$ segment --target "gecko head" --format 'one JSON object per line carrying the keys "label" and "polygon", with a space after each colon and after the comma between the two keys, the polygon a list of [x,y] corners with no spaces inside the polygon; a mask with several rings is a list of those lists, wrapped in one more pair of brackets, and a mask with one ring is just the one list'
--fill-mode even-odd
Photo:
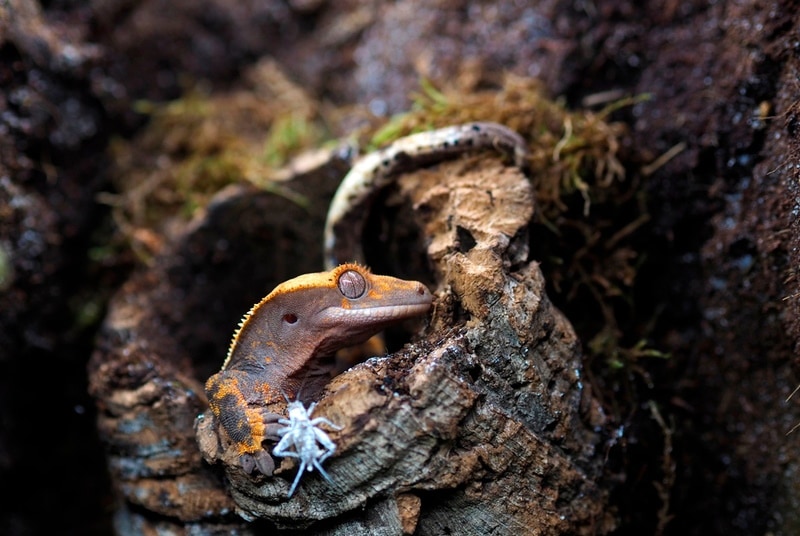
{"label": "gecko head", "polygon": [[276,343],[289,347],[309,345],[305,350],[318,355],[331,354],[340,348],[360,343],[389,326],[428,312],[432,302],[431,292],[422,283],[373,274],[365,267],[355,264],[344,264],[329,272],[302,275],[278,286],[271,294],[270,304],[275,308],[270,316],[271,334]]}

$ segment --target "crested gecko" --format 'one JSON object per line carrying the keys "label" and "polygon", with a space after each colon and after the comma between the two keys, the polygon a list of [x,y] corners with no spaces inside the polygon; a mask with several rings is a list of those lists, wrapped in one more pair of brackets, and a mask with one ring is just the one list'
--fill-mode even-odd
{"label": "crested gecko", "polygon": [[297,398],[302,390],[310,391],[301,394],[314,394],[328,378],[330,367],[325,368],[325,358],[333,355],[338,349],[360,343],[389,326],[427,312],[432,302],[431,292],[422,283],[373,274],[358,264],[343,264],[328,272],[305,274],[280,284],[246,314],[234,335],[221,371],[209,378],[205,386],[210,408],[217,422],[217,433],[237,454],[242,468],[249,474],[256,468],[263,474],[272,475],[275,463],[262,442],[280,439],[278,420],[283,416],[289,398]]}

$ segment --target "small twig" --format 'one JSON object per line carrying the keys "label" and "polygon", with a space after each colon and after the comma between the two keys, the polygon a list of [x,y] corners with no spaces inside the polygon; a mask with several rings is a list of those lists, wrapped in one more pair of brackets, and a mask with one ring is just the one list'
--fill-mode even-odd
{"label": "small twig", "polygon": [[674,485],[675,477],[675,463],[671,457],[672,447],[672,429],[666,425],[654,401],[650,400],[648,404],[653,418],[661,428],[664,435],[664,441],[662,465],[662,470],[664,475],[662,482],[654,482],[657,491],[662,503],[657,515],[658,519],[655,535],[663,535],[666,526],[673,516],[669,514],[670,502],[670,491]]}
{"label": "small twig", "polygon": [[680,142],[661,155],[648,165],[642,167],[641,171],[644,176],[649,176],[687,148],[687,144],[684,142]]}
{"label": "small twig", "polygon": [[[784,403],[788,403],[799,390],[800,392],[800,385],[798,385],[786,399]],[[789,430],[786,434],[786,436],[788,436],[799,428],[800,428],[800,422],[799,422]]]}
{"label": "small twig", "polygon": [[798,385],[793,391],[786,399],[786,400],[784,401],[788,403],[795,394],[799,391],[800,391],[800,385]]}

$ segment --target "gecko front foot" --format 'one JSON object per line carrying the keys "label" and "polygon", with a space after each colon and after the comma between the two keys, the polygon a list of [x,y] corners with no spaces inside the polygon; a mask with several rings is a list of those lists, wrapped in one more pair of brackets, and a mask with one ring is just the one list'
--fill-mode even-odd
{"label": "gecko front foot", "polygon": [[275,468],[275,464],[274,460],[267,450],[261,450],[253,453],[245,453],[241,455],[239,460],[244,471],[248,474],[252,474],[253,470],[256,469],[265,476],[272,476]]}
{"label": "gecko front foot", "polygon": [[[255,470],[266,476],[272,476],[275,468],[275,463],[269,451],[281,438],[279,432],[282,428],[280,421],[283,415],[263,409],[249,408],[238,419],[226,421],[217,417],[212,411],[199,416],[195,425],[199,447],[204,459],[211,464],[220,462],[229,466],[240,466],[245,473],[250,474]],[[247,422],[246,426],[240,425]]]}
{"label": "gecko front foot", "polygon": [[[252,474],[253,470],[256,469],[262,474],[266,476],[272,476],[275,468],[275,462],[268,449],[261,449],[253,452],[245,452],[239,457],[239,461],[244,471],[248,474]],[[263,442],[264,440],[277,443],[281,437],[279,432],[283,426],[278,422],[283,416],[273,412],[262,411],[262,418],[264,426],[263,439],[259,444]]]}

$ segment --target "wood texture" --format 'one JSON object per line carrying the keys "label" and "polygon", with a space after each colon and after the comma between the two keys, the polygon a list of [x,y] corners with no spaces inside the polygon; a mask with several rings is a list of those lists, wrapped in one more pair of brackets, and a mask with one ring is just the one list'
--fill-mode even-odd
{"label": "wood texture", "polygon": [[[174,319],[143,317],[149,294],[139,286],[134,294],[119,296],[107,322],[107,347],[113,358],[94,360],[95,392],[105,409],[101,421],[105,435],[118,452],[112,463],[125,501],[174,520],[174,527],[185,521],[207,534],[232,523],[258,534],[262,527],[311,530],[323,534],[504,534],[598,534],[612,529],[614,520],[604,512],[609,491],[602,485],[602,416],[582,381],[580,348],[569,323],[548,301],[537,262],[528,260],[528,227],[534,207],[530,182],[515,168],[504,166],[499,159],[481,156],[455,161],[402,177],[400,189],[384,200],[396,226],[416,227],[425,244],[436,301],[431,322],[395,355],[371,358],[334,378],[325,390],[314,416],[324,416],[344,428],[331,434],[338,452],[324,464],[333,481],[331,485],[314,473],[306,473],[292,499],[285,498],[298,465],[284,458],[272,477],[248,475],[222,455],[216,436],[203,417],[197,421],[198,449],[192,428],[194,416],[204,410],[200,377],[187,377],[183,362],[197,358],[184,352],[168,330],[155,330],[161,338],[143,340],[145,333]],[[162,301],[165,289],[157,269],[138,281],[151,281],[150,296]],[[136,511],[146,524],[161,524]],[[109,381],[124,372],[124,383]]]}

